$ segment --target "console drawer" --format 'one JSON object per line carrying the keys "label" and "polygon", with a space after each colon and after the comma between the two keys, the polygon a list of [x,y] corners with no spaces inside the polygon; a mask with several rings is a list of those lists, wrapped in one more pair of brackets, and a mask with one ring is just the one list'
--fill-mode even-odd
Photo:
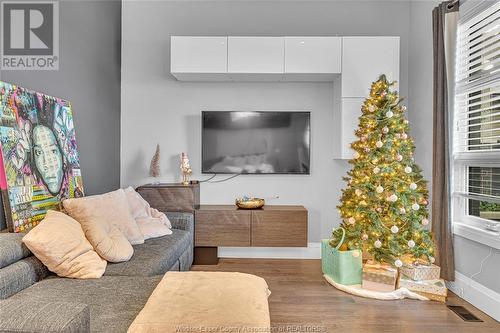
{"label": "console drawer", "polygon": [[235,211],[213,210],[208,211],[204,210],[197,210],[195,213],[195,246],[251,246],[251,211]]}

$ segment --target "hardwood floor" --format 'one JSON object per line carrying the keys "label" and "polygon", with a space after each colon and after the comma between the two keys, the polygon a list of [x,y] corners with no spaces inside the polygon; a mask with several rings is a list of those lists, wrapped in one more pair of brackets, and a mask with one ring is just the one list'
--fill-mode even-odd
{"label": "hardwood floor", "polygon": [[323,279],[319,260],[231,259],[221,259],[218,265],[195,265],[192,270],[205,271],[235,271],[249,273],[263,277],[267,282],[272,293],[269,300],[271,320],[274,332],[397,332],[440,333],[451,332],[456,333],[469,332],[488,333],[500,333],[500,323],[496,321],[451,293],[447,304],[462,305],[485,322],[465,322],[441,303],[430,301],[403,300],[399,301],[381,301],[353,296],[340,291],[331,286]]}

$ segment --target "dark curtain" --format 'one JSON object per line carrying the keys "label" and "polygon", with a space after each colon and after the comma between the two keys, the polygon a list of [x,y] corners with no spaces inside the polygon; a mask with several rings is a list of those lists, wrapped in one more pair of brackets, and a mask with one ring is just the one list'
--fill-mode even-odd
{"label": "dark curtain", "polygon": [[455,80],[454,72],[455,64],[456,34],[456,26],[458,18],[458,3],[453,4],[449,1],[441,4],[433,10],[433,132],[433,165],[432,188],[432,230],[437,248],[436,259],[436,264],[441,266],[441,277],[452,282],[455,278],[455,273],[452,224],[450,218],[450,158],[451,154],[450,121],[453,111],[454,88]]}

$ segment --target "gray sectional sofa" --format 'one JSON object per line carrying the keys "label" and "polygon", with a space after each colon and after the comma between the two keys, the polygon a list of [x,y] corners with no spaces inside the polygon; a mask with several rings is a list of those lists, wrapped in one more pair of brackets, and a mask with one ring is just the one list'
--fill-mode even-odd
{"label": "gray sectional sofa", "polygon": [[108,263],[104,276],[100,279],[82,280],[61,278],[49,272],[46,268],[21,242],[22,234],[0,234],[0,332],[125,332],[144,305],[165,272],[172,270],[179,271],[186,271],[190,269],[193,259],[193,244],[194,228],[193,215],[189,213],[167,213],[173,227],[173,235],[148,240],[143,244],[134,246],[134,254],[131,260],[127,262],[114,264]]}

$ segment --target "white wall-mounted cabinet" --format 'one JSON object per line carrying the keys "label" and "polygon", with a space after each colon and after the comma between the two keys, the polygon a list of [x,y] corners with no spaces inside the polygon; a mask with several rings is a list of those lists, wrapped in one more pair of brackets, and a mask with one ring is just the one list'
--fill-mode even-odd
{"label": "white wall-mounted cabinet", "polygon": [[171,73],[179,80],[205,80],[209,81],[220,80],[227,80],[227,37],[182,36],[171,36]]}
{"label": "white wall-mounted cabinet", "polygon": [[228,39],[228,73],[231,79],[245,78],[250,80],[253,78],[257,79],[280,80],[284,72],[284,37],[234,37],[230,36]]}
{"label": "white wall-mounted cabinet", "polygon": [[296,80],[328,81],[332,81],[334,75],[341,73],[341,59],[342,37],[285,37],[285,80],[293,81]]}
{"label": "white wall-mounted cabinet", "polygon": [[378,36],[376,37],[343,37],[342,54],[342,97],[364,97],[368,96],[371,83],[377,79],[380,74],[385,74],[389,80],[399,80],[399,37],[394,37]]}
{"label": "white wall-mounted cabinet", "polygon": [[180,81],[333,81],[334,97],[333,112],[336,120],[332,127],[335,136],[333,158],[338,159],[350,159],[354,155],[350,145],[356,138],[354,132],[358,125],[362,104],[369,93],[371,83],[378,79],[380,74],[385,74],[390,81],[399,79],[399,58],[400,52],[399,37],[380,36],[338,37],[230,37],[171,37],[171,72]]}

